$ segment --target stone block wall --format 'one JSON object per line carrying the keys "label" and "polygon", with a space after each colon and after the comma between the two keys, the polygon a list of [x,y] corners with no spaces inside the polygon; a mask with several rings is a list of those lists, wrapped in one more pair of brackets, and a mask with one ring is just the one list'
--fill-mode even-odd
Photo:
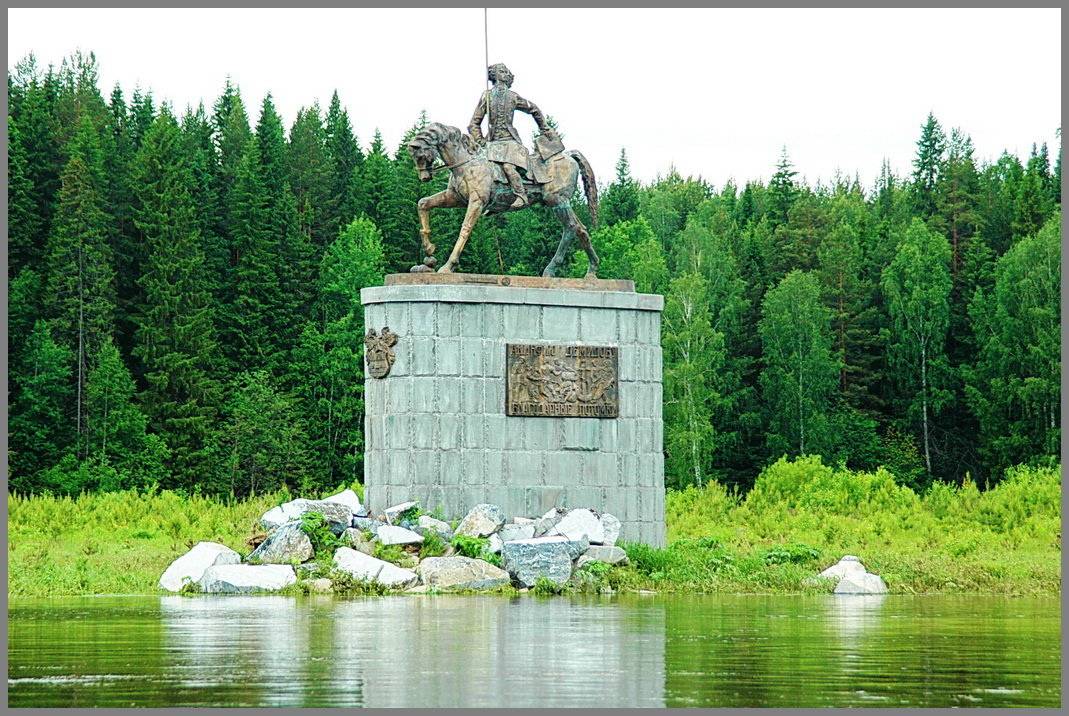
{"label": "stone block wall", "polygon": [[[661,296],[619,291],[467,285],[392,285],[362,290],[366,328],[388,328],[399,336],[390,373],[384,379],[366,378],[365,500],[374,511],[414,498],[427,510],[439,508],[448,519],[459,518],[474,504],[489,502],[499,505],[507,515],[539,516],[553,507],[589,507],[614,514],[622,521],[621,540],[664,544],[663,440],[660,329]],[[505,415],[505,365],[507,343],[618,346],[619,418],[514,417]]]}

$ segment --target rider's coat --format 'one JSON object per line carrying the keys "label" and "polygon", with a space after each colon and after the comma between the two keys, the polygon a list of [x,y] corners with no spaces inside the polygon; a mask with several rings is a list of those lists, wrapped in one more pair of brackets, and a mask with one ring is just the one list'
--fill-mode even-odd
{"label": "rider's coat", "polygon": [[546,124],[543,114],[535,104],[523,98],[513,91],[503,87],[496,87],[484,92],[469,124],[468,133],[479,143],[482,139],[481,124],[489,109],[489,116],[487,136],[487,158],[496,162],[506,162],[528,170],[528,154],[522,143],[518,132],[512,123],[513,114],[517,110],[530,114],[541,129]]}

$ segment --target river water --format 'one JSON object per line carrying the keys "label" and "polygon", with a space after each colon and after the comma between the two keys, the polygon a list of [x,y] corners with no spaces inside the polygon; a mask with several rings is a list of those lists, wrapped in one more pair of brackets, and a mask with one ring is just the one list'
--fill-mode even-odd
{"label": "river water", "polygon": [[197,596],[94,597],[8,600],[8,704],[14,707],[85,706],[214,706],[521,707],[982,706],[1060,706],[1060,606],[1058,598],[931,596],[823,596],[623,595],[616,597],[486,597],[453,595],[340,598],[327,596]]}

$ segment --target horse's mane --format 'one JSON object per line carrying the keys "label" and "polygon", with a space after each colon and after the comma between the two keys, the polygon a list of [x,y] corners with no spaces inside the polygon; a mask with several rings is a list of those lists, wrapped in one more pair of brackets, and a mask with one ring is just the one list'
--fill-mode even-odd
{"label": "horse's mane", "polygon": [[459,142],[470,152],[475,151],[476,147],[473,139],[456,127],[436,122],[432,122],[415,134],[408,144],[422,148],[431,149],[450,141]]}

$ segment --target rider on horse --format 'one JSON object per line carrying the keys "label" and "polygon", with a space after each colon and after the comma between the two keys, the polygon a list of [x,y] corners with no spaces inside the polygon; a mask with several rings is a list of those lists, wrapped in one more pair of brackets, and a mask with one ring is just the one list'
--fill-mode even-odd
{"label": "rider on horse", "polygon": [[519,171],[529,172],[528,155],[512,122],[513,113],[517,110],[530,114],[536,122],[541,132],[553,132],[539,108],[510,89],[514,76],[502,62],[488,68],[488,79],[494,83],[493,88],[484,92],[469,124],[468,131],[477,144],[483,144],[481,125],[484,115],[489,114],[487,137],[487,159],[501,165],[515,199],[511,208],[519,208],[527,204],[527,197]]}

